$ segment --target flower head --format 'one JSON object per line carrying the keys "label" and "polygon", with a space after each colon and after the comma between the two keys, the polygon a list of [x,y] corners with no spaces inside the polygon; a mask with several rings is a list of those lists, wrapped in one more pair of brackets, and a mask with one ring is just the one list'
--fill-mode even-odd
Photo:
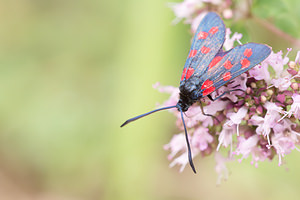
{"label": "flower head", "polygon": [[[206,97],[193,104],[185,114],[184,119],[188,130],[193,157],[200,156],[208,156],[214,153],[216,162],[216,170],[219,175],[218,182],[228,177],[228,172],[225,163],[230,161],[237,160],[241,162],[248,157],[252,158],[251,164],[258,168],[258,163],[267,160],[272,160],[278,157],[279,165],[282,165],[284,156],[288,154],[296,148],[299,143],[300,131],[300,51],[298,51],[294,61],[288,57],[292,49],[288,48],[284,56],[284,51],[273,52],[262,62],[245,73],[237,77],[211,94],[214,99],[221,95],[223,96],[216,101],[210,101]],[[197,27],[204,16],[210,10],[216,8],[226,18],[231,18],[234,14],[231,8],[232,1],[216,0],[185,0],[180,3],[172,4],[171,7],[174,11],[176,16],[175,23],[183,19],[185,23],[191,24],[193,33],[195,33]],[[180,133],[172,138],[169,144],[165,145],[165,149],[170,151],[168,158],[172,161],[170,166],[181,165],[180,172],[188,163],[187,152],[184,134]],[[166,92],[170,94],[170,98],[163,104],[166,106],[175,105],[179,98],[179,89],[171,86],[162,87],[157,84],[155,87],[161,92]],[[233,33],[227,28],[223,48],[227,51],[234,47],[235,42],[239,43],[243,35],[239,33]],[[174,109],[170,111],[177,117],[176,123],[180,131],[183,131],[183,127],[180,113]],[[218,150],[227,151],[227,156],[223,156]],[[233,91],[224,94],[227,91]]]}
{"label": "flower head", "polygon": [[[205,98],[191,106],[184,117],[190,138],[190,142],[193,153],[193,157],[200,155],[205,157],[215,152],[215,156],[217,163],[216,170],[219,174],[219,181],[224,178],[227,178],[228,174],[225,162],[236,159],[240,162],[246,158],[251,157],[252,159],[251,163],[258,167],[258,162],[275,159],[277,154],[279,161],[279,165],[282,165],[284,156],[288,154],[293,150],[297,148],[300,126],[299,122],[300,116],[300,96],[299,91],[295,85],[300,86],[298,75],[293,72],[288,71],[286,65],[290,63],[286,54],[284,58],[282,52],[272,54],[258,66],[254,68],[247,73],[241,75],[226,85],[218,89],[212,96],[217,97],[227,90],[240,89],[237,91],[233,91],[223,96],[216,101],[210,101]],[[184,133],[175,136],[165,148],[171,151],[169,158],[173,160],[169,166],[180,165],[181,172],[188,163]],[[168,86],[167,87],[155,86],[162,92],[167,92],[171,95],[169,100],[165,102],[165,105],[174,105],[178,100],[179,91],[177,88]],[[179,111],[172,110],[177,118],[177,124],[180,129],[183,130]],[[228,149],[228,157],[222,157],[218,152],[222,146],[222,151]],[[268,68],[276,69],[278,73],[270,73]],[[300,70],[298,64],[294,64],[293,70]],[[202,104],[204,113],[209,115],[203,115],[200,107],[200,103]]]}
{"label": "flower head", "polygon": [[184,19],[184,23],[192,24],[192,30],[196,30],[196,28],[203,17],[211,8],[212,7],[218,8],[218,10],[222,12],[224,18],[228,19],[232,18],[233,14],[233,12],[231,8],[232,3],[231,0],[225,0],[227,1],[221,0],[185,0],[179,3],[168,3],[168,5],[173,11],[176,17],[173,21],[174,25]]}

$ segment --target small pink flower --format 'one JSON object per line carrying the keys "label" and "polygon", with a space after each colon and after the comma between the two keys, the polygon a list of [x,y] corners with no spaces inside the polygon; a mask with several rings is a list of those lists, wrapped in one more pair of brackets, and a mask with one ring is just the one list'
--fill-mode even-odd
{"label": "small pink flower", "polygon": [[164,145],[164,149],[166,150],[170,150],[171,152],[168,156],[169,161],[170,160],[173,159],[176,154],[183,151],[186,151],[186,146],[185,137],[183,133],[175,135],[174,135],[169,144]]}
{"label": "small pink flower", "polygon": [[239,160],[241,161],[246,158],[253,153],[254,149],[255,149],[257,144],[259,140],[259,136],[257,135],[253,135],[247,139],[240,137],[238,139],[238,144],[237,148],[235,152],[236,155],[242,155],[242,158]]}
{"label": "small pink flower", "polygon": [[203,4],[201,1],[197,0],[184,0],[183,2],[179,3],[169,3],[169,5],[173,10],[175,14],[176,18],[173,22],[174,23],[178,23],[181,19],[186,18],[188,19],[191,18],[198,8],[203,6]]}
{"label": "small pink flower", "polygon": [[[191,106],[189,110],[186,112],[186,116],[185,119],[187,127],[193,127],[202,122],[202,126],[205,127],[212,126],[213,124],[213,119],[209,116],[203,115],[202,111],[201,110],[200,106]],[[180,113],[178,113],[178,118],[180,118]]]}
{"label": "small pink flower", "polygon": [[[172,152],[168,155],[168,159],[170,160],[174,158],[178,153],[183,153],[177,157],[170,163],[170,167],[172,167],[176,165],[180,165],[180,172],[182,172],[187,164],[188,164],[188,161],[186,147],[186,142],[185,137],[183,133],[175,135],[174,135],[169,144],[164,145],[164,149],[166,150],[170,150]],[[197,156],[199,152],[200,151],[196,148],[193,148],[193,157]]]}
{"label": "small pink flower", "polygon": [[219,185],[221,183],[222,179],[227,180],[229,175],[229,174],[228,170],[226,166],[226,162],[231,161],[229,160],[233,160],[232,159],[225,157],[224,157],[218,152],[215,153],[215,158],[216,164],[215,169],[218,175],[217,184]]}
{"label": "small pink flower", "polygon": [[261,63],[262,64],[257,65],[250,70],[249,69],[249,74],[250,76],[255,78],[257,80],[265,80],[267,83],[271,81],[270,74],[270,72],[268,70],[268,63],[266,61],[270,56],[266,59],[266,60]]}
{"label": "small pink flower", "polygon": [[226,115],[230,120],[225,123],[224,125],[230,126],[235,125],[236,125],[237,129],[236,132],[237,130],[237,134],[239,137],[239,125],[242,121],[243,119],[246,115],[248,111],[249,110],[245,107],[241,107],[238,111],[237,113],[229,113]]}
{"label": "small pink flower", "polygon": [[220,111],[224,110],[229,102],[230,101],[214,101],[209,104],[210,105],[204,106],[203,111],[204,109],[204,113],[212,115],[214,115],[219,111]]}
{"label": "small pink flower", "polygon": [[[184,117],[185,123],[188,128],[192,128],[201,122],[202,122],[202,126],[205,127],[212,126],[213,124],[213,119],[210,117],[202,114],[200,107],[201,106],[192,105],[194,106],[191,106],[187,112],[186,112]],[[179,112],[178,111],[176,115],[178,119],[178,123],[181,124],[181,116]]]}
{"label": "small pink flower", "polygon": [[292,134],[287,135],[282,133],[278,133],[278,134],[273,135],[272,140],[272,145],[276,150],[277,153],[279,157],[279,167],[282,163],[282,157],[286,156],[285,155],[290,153],[295,147],[295,142],[297,142],[298,141],[296,135]]}
{"label": "small pink flower", "polygon": [[231,31],[228,27],[226,30],[225,40],[224,45],[223,45],[226,51],[227,51],[233,48],[234,47],[234,43],[235,41],[239,41],[242,37],[242,34],[240,33],[234,33],[232,37],[230,39]]}
{"label": "small pink flower", "polygon": [[277,52],[279,53],[274,54],[273,60],[269,60],[270,65],[274,68],[275,72],[277,77],[280,77],[284,69],[284,65],[286,65],[288,63],[289,59],[287,56],[289,52],[289,50],[283,59],[282,56],[282,51]]}
{"label": "small pink flower", "polygon": [[169,106],[176,105],[177,101],[178,103],[179,95],[179,89],[178,87],[168,86],[160,86],[160,84],[158,81],[157,83],[153,85],[153,88],[157,89],[159,92],[163,93],[167,93],[171,94],[170,98],[166,101],[164,102],[164,106]]}
{"label": "small pink flower", "polygon": [[300,64],[300,51],[298,51],[295,59],[295,63]]}
{"label": "small pink flower", "polygon": [[253,135],[247,138],[238,137],[238,143],[237,148],[235,152],[235,154],[239,155],[243,155],[242,156],[239,160],[240,163],[243,159],[249,158],[247,157],[252,156],[252,159],[251,164],[254,164],[256,168],[257,166],[258,168],[258,161],[262,161],[261,162],[265,160],[270,156],[271,156],[272,152],[271,150],[265,147],[264,148],[260,147],[264,141],[257,135]]}
{"label": "small pink flower", "polygon": [[275,87],[279,89],[279,91],[284,91],[288,89],[290,87],[291,83],[290,79],[290,75],[288,75],[282,78],[274,79],[271,82]]}
{"label": "small pink flower", "polygon": [[278,114],[282,112],[282,108],[278,106],[274,103],[270,102],[266,102],[264,105],[264,106],[267,110],[266,116],[267,115],[271,115]]}
{"label": "small pink flower", "polygon": [[291,113],[296,117],[294,118],[300,119],[300,96],[299,94],[295,94],[292,96],[293,102],[293,104],[291,106],[290,113]]}
{"label": "small pink flower", "polygon": [[203,151],[207,149],[208,148],[208,144],[213,142],[213,137],[209,134],[208,129],[209,128],[198,127],[200,128],[195,129],[194,133],[191,140],[192,142],[193,149],[198,147],[199,151]]}
{"label": "small pink flower", "polygon": [[227,9],[223,10],[222,14],[225,19],[231,19],[233,17],[233,13],[232,9]]}
{"label": "small pink flower", "polygon": [[[188,164],[188,159],[187,155],[188,153],[186,152],[182,154],[176,158],[171,162],[169,166],[171,167],[175,167],[173,166],[177,165],[181,166],[179,171],[182,172],[187,164]],[[196,152],[193,152],[193,158],[195,153]]]}
{"label": "small pink flower", "polygon": [[282,55],[282,51],[280,51],[276,53],[272,52],[271,53],[261,64],[255,67],[249,71],[249,74],[255,78],[257,80],[264,80],[268,83],[269,83],[274,79],[272,79],[268,70],[269,65],[270,66],[275,70],[276,74],[277,77],[280,78],[284,69],[284,65],[285,65],[288,63],[289,59],[287,56],[287,54],[283,59]]}
{"label": "small pink flower", "polygon": [[271,131],[271,128],[277,126],[277,123],[280,118],[280,115],[282,108],[277,106],[276,105],[275,103],[267,102],[266,102],[264,106],[267,110],[267,112],[264,118],[256,115],[253,115],[250,121],[253,125],[257,125],[256,132],[258,135],[262,135],[266,137],[267,137],[269,145],[271,145],[270,139],[269,135]]}
{"label": "small pink flower", "polygon": [[219,137],[218,139],[219,143],[217,147],[217,151],[219,151],[219,149],[221,146],[221,145],[226,148],[230,145],[232,145],[232,137],[235,132],[235,128],[232,127],[227,125],[224,125],[222,130],[220,134],[219,133]]}
{"label": "small pink flower", "polygon": [[295,118],[300,119],[300,95],[295,93],[295,95],[294,93],[292,97],[293,101],[293,105],[292,103],[290,110],[287,112],[285,112],[285,115],[281,118],[287,117],[285,116],[291,117],[292,114],[293,116],[294,114]]}

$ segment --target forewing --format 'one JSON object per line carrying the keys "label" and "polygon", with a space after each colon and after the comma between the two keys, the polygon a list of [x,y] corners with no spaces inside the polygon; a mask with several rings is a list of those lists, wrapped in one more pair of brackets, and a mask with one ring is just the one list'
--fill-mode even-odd
{"label": "forewing", "polygon": [[221,18],[217,14],[213,12],[208,12],[199,25],[194,37],[183,71],[181,79],[181,85],[188,79],[192,76],[200,76],[207,71],[209,65],[213,59],[221,49],[225,39],[225,26]]}
{"label": "forewing", "polygon": [[229,51],[222,59],[221,61],[207,71],[203,76],[205,78],[199,92],[204,96],[209,94],[241,74],[247,71],[264,60],[269,56],[271,52],[271,48],[267,45],[254,43],[249,43],[244,45],[238,46]]}

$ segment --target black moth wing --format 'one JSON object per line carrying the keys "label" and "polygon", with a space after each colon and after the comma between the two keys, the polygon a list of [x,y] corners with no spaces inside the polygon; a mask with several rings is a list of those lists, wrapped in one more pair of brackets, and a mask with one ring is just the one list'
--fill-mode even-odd
{"label": "black moth wing", "polygon": [[189,79],[188,70],[192,69],[191,77],[199,77],[207,71],[209,65],[212,60],[222,48],[223,44],[225,40],[225,30],[226,32],[225,26],[222,20],[219,15],[213,12],[208,12],[205,16],[200,23],[196,32],[184,67],[183,72],[181,79],[180,85],[183,85]]}
{"label": "black moth wing", "polygon": [[[264,60],[269,56],[271,52],[271,48],[264,44],[252,43],[248,43],[243,45],[237,46],[229,51],[225,55],[220,62],[206,72],[203,76],[205,77],[205,81],[209,80],[213,85],[206,87],[214,87],[216,91],[219,88],[236,77],[249,70]],[[203,93],[203,90],[200,90],[200,93]],[[204,96],[206,95],[201,95]]]}

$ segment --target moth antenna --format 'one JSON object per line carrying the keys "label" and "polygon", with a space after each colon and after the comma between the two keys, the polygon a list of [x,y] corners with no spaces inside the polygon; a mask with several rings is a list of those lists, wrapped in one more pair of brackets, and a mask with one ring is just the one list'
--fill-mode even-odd
{"label": "moth antenna", "polygon": [[194,173],[196,174],[196,172],[193,162],[192,158],[192,154],[189,142],[187,131],[185,123],[183,116],[183,113],[180,107],[178,107],[181,113],[181,116],[184,128],[186,141],[187,145],[188,153],[188,157],[189,163]]}
{"label": "moth antenna", "polygon": [[129,119],[123,123],[120,127],[122,127],[128,124],[129,123],[139,119],[148,115],[152,114],[152,113],[168,109],[175,108],[176,108],[176,105],[173,106],[165,107],[157,109],[151,111],[137,116]]}

